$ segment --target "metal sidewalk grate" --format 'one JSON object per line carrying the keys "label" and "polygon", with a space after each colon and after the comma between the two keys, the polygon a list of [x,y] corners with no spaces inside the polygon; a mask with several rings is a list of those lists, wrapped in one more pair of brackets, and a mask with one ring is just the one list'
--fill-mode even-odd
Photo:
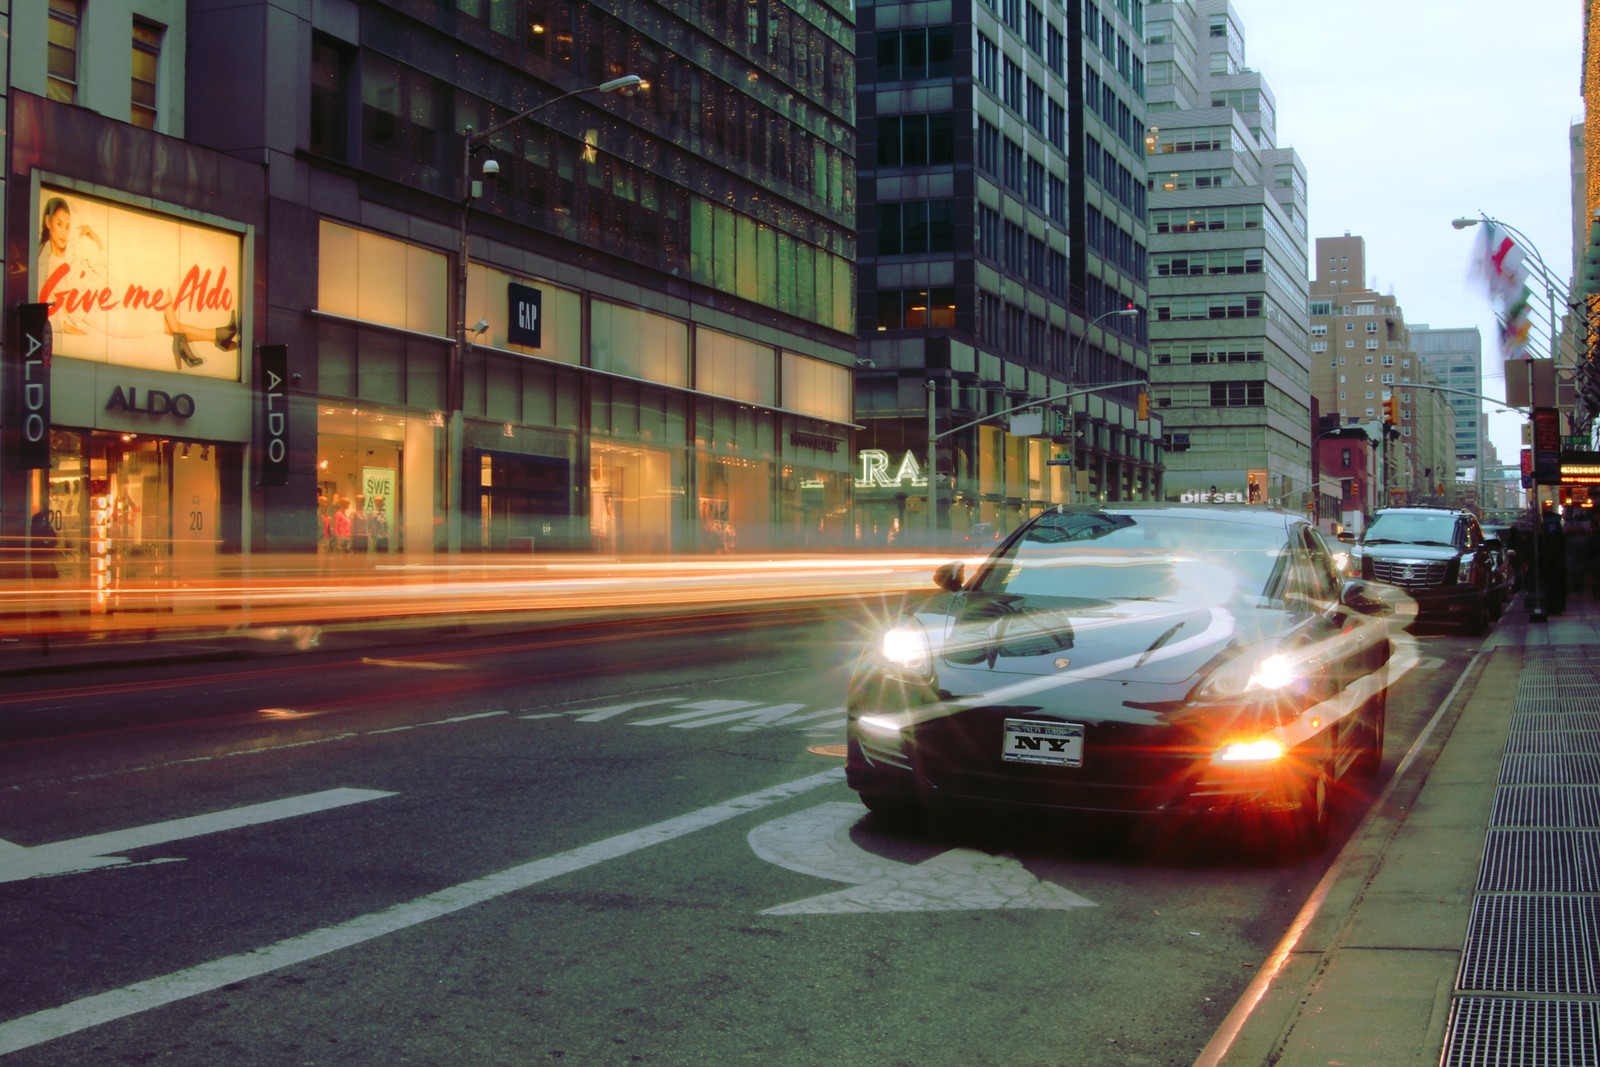
{"label": "metal sidewalk grate", "polygon": [[1600,832],[1564,830],[1494,829],[1488,833],[1477,888],[1481,892],[1600,893]]}
{"label": "metal sidewalk grate", "polygon": [[1490,824],[1494,828],[1600,829],[1600,785],[1526,785],[1502,786],[1496,791]]}
{"label": "metal sidewalk grate", "polygon": [[1513,754],[1503,756],[1499,778],[1500,784],[1580,784],[1600,781],[1600,754],[1584,753],[1537,754]]}
{"label": "metal sidewalk grate", "polygon": [[1600,754],[1600,734],[1577,728],[1570,728],[1542,730],[1518,730],[1514,726],[1507,739],[1505,751],[1510,754]]}
{"label": "metal sidewalk grate", "polygon": [[1600,992],[1595,966],[1600,957],[1600,898],[1561,896],[1479,896],[1475,899],[1457,982],[1457,990],[1481,992],[1582,995]]}
{"label": "metal sidewalk grate", "polygon": [[1590,1001],[1508,999],[1479,996],[1464,996],[1454,999],[1441,1062],[1442,1067],[1600,1067],[1600,1015],[1600,1004]]}
{"label": "metal sidewalk grate", "polygon": [[1574,710],[1570,711],[1534,712],[1517,709],[1510,718],[1510,728],[1513,734],[1523,732],[1560,731],[1564,730],[1600,732],[1600,713]]}

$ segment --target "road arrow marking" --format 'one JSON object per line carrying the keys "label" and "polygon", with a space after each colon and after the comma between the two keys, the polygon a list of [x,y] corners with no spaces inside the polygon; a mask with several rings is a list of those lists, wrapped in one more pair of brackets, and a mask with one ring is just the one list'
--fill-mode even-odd
{"label": "road arrow marking", "polygon": [[119,853],[231,829],[235,829],[327,810],[397,794],[381,791],[357,789],[334,789],[325,791],[45,845],[29,848],[0,841],[0,883],[129,864]]}
{"label": "road arrow marking", "polygon": [[641,851],[826,786],[843,783],[843,768],[832,769],[722,802],[558,854],[512,867],[331,926],[294,936],[272,944],[50,1008],[0,1022],[0,1057],[88,1028],[141,1013],[358,945],[588,867]]}
{"label": "road arrow marking", "polygon": [[747,839],[757,856],[789,870],[831,880],[857,883],[850,888],[766,909],[764,915],[869,913],[949,910],[1064,909],[1096,906],[1092,901],[1032,875],[1014,857],[953,848],[918,865],[907,864],[866,852],[851,840],[848,833],[866,811],[859,803],[828,803],[766,823],[750,832]]}

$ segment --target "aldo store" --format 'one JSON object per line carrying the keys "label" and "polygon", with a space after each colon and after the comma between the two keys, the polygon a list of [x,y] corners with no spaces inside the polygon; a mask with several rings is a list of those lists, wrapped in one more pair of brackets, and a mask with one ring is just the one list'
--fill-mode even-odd
{"label": "aldo store", "polygon": [[13,335],[38,337],[48,324],[48,358],[20,370],[31,387],[21,397],[38,432],[8,435],[8,502],[23,497],[31,532],[47,519],[55,535],[52,563],[58,576],[86,581],[107,602],[121,582],[167,579],[181,565],[203,563],[244,549],[247,450],[254,412],[247,377],[249,336],[244,303],[253,238],[248,226],[61,180],[38,179],[34,199],[37,240],[28,276],[30,303],[14,309]]}

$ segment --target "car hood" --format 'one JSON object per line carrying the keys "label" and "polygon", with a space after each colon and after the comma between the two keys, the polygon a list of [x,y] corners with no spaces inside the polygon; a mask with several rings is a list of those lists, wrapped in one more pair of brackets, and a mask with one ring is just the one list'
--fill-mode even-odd
{"label": "car hood", "polygon": [[969,594],[954,597],[945,612],[923,621],[945,668],[1074,680],[1137,680],[1144,683],[1173,684],[1190,680],[1231,646],[1249,645],[1282,634],[1293,626],[1289,615],[1281,610],[1187,605],[1156,601],[1112,601]]}

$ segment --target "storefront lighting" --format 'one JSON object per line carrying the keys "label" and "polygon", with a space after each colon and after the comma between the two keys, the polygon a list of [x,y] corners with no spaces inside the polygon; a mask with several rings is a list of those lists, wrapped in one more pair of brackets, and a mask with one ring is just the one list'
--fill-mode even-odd
{"label": "storefront lighting", "polygon": [[201,452],[201,461],[208,461],[210,457],[209,450],[209,445],[202,445]]}
{"label": "storefront lighting", "polygon": [[186,460],[190,457],[190,447],[189,443],[182,443],[179,459]]}

